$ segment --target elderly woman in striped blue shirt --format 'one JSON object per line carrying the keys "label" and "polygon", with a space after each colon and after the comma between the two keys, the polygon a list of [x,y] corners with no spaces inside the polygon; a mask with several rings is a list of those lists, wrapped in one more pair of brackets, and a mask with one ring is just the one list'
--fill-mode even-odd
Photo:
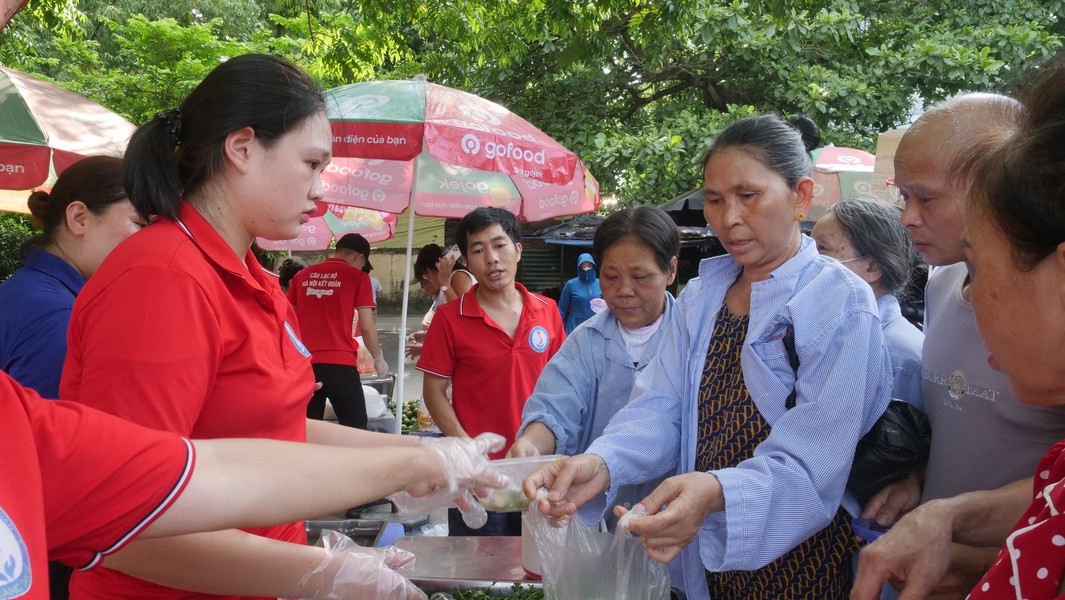
{"label": "elderly woman in striped blue shirt", "polygon": [[[850,562],[857,545],[841,501],[857,441],[882,414],[890,398],[892,377],[875,301],[868,285],[834,259],[819,255],[813,242],[798,229],[812,200],[809,157],[798,132],[774,115],[746,118],[719,133],[704,160],[704,214],[729,254],[702,262],[699,275],[684,288],[665,327],[659,354],[636,381],[631,402],[612,419],[605,432],[581,455],[537,471],[524,484],[531,498],[542,485],[551,491],[538,508],[554,517],[567,518],[581,508],[581,517],[594,520],[605,511],[619,487],[674,473],[640,504],[651,515],[630,520],[631,530],[641,535],[650,558],[663,562],[675,560],[671,571],[690,598],[841,598],[847,595]],[[800,365],[794,370],[782,339],[791,328]],[[794,390],[795,407],[785,407]]]}

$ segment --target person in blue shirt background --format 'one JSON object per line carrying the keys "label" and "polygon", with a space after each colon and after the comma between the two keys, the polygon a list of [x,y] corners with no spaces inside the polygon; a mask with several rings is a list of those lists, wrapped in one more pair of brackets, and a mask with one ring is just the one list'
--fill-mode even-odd
{"label": "person in blue shirt background", "polygon": [[38,189],[30,194],[28,204],[33,217],[43,231],[23,245],[22,267],[0,285],[0,367],[24,386],[35,390],[44,398],[57,399],[61,373],[66,353],[67,330],[75,298],[85,283],[115,246],[145,225],[126,196],[122,181],[121,158],[96,156],[83,159],[64,170],[49,193]]}
{"label": "person in blue shirt background", "polygon": [[[542,467],[523,482],[526,495],[535,499],[541,486],[550,490],[536,508],[556,519],[578,518],[595,523],[614,500],[620,487],[675,473],[632,509],[649,515],[630,519],[629,531],[640,536],[651,559],[671,563],[672,580],[692,599],[846,598],[849,587],[851,558],[858,545],[847,513],[840,508],[856,444],[887,408],[892,388],[890,364],[871,287],[834,259],[819,255],[812,240],[799,231],[812,199],[811,165],[799,132],[773,114],[740,120],[717,135],[704,159],[704,215],[729,254],[704,260],[677,300],[665,324],[658,354],[636,379],[630,402],[613,417],[602,435],[580,455]],[[799,366],[792,368],[783,339],[792,329]],[[795,406],[788,409],[788,396],[795,391]],[[615,506],[614,516],[623,516],[627,509]]]}
{"label": "person in blue shirt background", "polygon": [[[523,424],[508,456],[516,457],[557,454],[573,455],[584,452],[592,441],[601,435],[611,417],[628,402],[635,379],[658,353],[663,330],[661,326],[670,313],[674,300],[666,289],[676,277],[680,233],[671,218],[658,207],[641,206],[616,212],[605,219],[595,231],[593,250],[600,266],[603,297],[608,309],[593,316],[569,335],[557,354],[548,362],[523,410]],[[652,491],[660,481],[654,481],[627,488],[619,494],[618,503],[629,508]],[[608,516],[608,524],[612,526],[616,520]]]}
{"label": "person in blue shirt background", "polygon": [[558,302],[558,306],[567,336],[579,325],[590,318],[595,314],[591,305],[593,299],[602,298],[600,282],[596,274],[596,261],[590,253],[582,253],[578,259],[578,276],[570,280],[564,285]]}
{"label": "person in blue shirt background", "polygon": [[[22,250],[22,266],[0,285],[0,368],[25,387],[31,388],[44,398],[56,399],[67,348],[67,331],[75,298],[85,283],[115,246],[145,225],[127,198],[122,181],[121,158],[95,155],[78,161],[60,174],[51,192],[36,190],[29,195],[28,206],[42,233],[25,241]],[[52,600],[66,599],[71,568],[54,561],[50,566],[50,587]]]}

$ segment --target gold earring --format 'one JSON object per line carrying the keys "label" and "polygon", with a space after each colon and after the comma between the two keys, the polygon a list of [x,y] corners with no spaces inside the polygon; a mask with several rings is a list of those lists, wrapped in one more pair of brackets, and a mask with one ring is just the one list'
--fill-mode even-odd
{"label": "gold earring", "polygon": [[796,215],[795,220],[799,222],[803,221],[806,215],[805,213],[801,212]]}

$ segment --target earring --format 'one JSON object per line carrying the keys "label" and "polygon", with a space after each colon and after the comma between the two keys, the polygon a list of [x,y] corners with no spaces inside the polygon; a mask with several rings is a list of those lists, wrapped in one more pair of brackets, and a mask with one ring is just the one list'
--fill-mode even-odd
{"label": "earring", "polygon": [[796,215],[795,219],[797,222],[801,222],[805,218],[806,214],[802,212],[801,212]]}

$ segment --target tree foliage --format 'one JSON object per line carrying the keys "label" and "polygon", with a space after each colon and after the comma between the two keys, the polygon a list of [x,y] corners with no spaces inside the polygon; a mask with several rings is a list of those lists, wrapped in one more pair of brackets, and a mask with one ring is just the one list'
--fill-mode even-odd
{"label": "tree foliage", "polygon": [[899,0],[892,2],[837,0],[592,0],[451,0],[445,4],[404,0],[320,1],[175,0],[164,5],[146,0],[34,0],[0,36],[0,61],[86,94],[137,122],[176,104],[212,68],[227,57],[251,51],[279,53],[304,66],[326,87],[373,78],[405,78],[417,74],[494,99],[542,128],[581,155],[602,184],[603,193],[619,197],[622,204],[660,202],[699,183],[701,153],[714,133],[734,118],[767,111],[813,117],[827,141],[872,150],[877,133],[905,123],[924,106],[963,91],[1000,89],[1023,67],[1061,49],[1063,0]]}

